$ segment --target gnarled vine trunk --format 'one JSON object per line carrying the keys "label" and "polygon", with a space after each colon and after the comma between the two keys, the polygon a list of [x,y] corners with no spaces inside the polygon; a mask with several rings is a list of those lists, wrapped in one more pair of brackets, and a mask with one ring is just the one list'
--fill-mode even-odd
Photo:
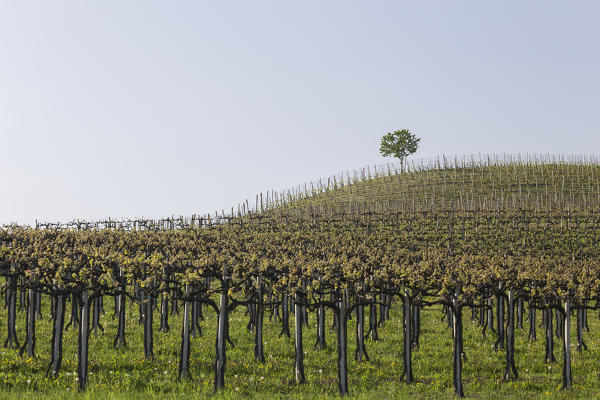
{"label": "gnarled vine trunk", "polygon": [[456,297],[453,300],[452,312],[454,316],[453,321],[453,379],[455,394],[460,397],[464,397],[463,383],[462,379],[463,339],[462,309]]}
{"label": "gnarled vine trunk", "polygon": [[59,373],[62,361],[63,337],[65,313],[66,309],[66,294],[58,294],[55,298],[53,329],[51,344],[51,359],[46,374],[50,374],[52,378],[57,378]]}
{"label": "gnarled vine trunk", "polygon": [[302,310],[302,296],[297,293],[294,304],[295,310],[294,309],[295,325],[294,329],[295,353],[295,381],[300,384],[306,383],[304,368],[303,334],[303,323],[302,319],[303,315]]}
{"label": "gnarled vine trunk", "polygon": [[90,308],[89,293],[86,289],[81,295],[81,313],[79,321],[78,352],[78,364],[77,368],[79,388],[82,392],[86,389],[88,374],[88,358],[89,340]]}
{"label": "gnarled vine trunk", "polygon": [[347,325],[348,315],[346,305],[346,300],[344,295],[340,294],[338,304],[336,315],[337,322],[336,326],[337,334],[337,350],[338,384],[340,395],[347,395],[349,392],[348,386],[347,353]]}
{"label": "gnarled vine trunk", "polygon": [[408,289],[405,289],[403,296],[402,294],[403,310],[403,373],[401,379],[403,378],[405,383],[410,384],[414,383],[414,379],[412,369],[412,335],[411,331],[412,325],[411,321],[412,317],[411,309],[412,307],[412,299]]}

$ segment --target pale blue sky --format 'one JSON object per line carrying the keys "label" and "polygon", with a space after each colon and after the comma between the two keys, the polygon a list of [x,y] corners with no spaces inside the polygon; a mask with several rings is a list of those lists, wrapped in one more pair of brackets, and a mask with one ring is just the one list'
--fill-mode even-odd
{"label": "pale blue sky", "polygon": [[285,188],[344,170],[387,161],[378,155],[379,138],[388,131],[407,127],[422,138],[419,156],[479,153],[598,153],[600,142],[600,1],[297,1],[50,1],[0,0],[0,174],[1,178],[0,223],[87,218],[186,215],[227,209],[263,190]]}

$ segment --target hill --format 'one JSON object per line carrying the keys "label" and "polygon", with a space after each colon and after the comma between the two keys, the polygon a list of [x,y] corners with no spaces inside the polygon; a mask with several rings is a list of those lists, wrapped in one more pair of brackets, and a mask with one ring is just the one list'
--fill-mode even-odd
{"label": "hill", "polygon": [[464,211],[508,209],[549,210],[559,209],[564,210],[597,209],[600,205],[600,163],[596,157],[576,156],[515,156],[460,157],[450,160],[443,158],[424,163],[407,165],[403,171],[392,165],[364,168],[352,174],[348,172],[328,178],[324,184],[323,180],[299,186],[294,189],[275,194],[257,196],[256,211],[276,214],[305,213],[314,215],[334,213],[353,214],[366,211],[385,213],[390,212],[442,211],[449,210]]}

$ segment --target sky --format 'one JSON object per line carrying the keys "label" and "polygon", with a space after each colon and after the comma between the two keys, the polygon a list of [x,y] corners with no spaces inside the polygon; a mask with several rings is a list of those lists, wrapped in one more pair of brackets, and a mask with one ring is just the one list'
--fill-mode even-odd
{"label": "sky", "polygon": [[300,1],[63,1],[0,0],[0,223],[86,219],[185,216],[227,209],[268,190],[281,190],[347,170],[393,161],[379,156],[379,142],[386,132],[407,128],[422,139],[416,158],[483,153],[554,153],[599,154],[600,142],[600,23],[600,2],[594,1]]}

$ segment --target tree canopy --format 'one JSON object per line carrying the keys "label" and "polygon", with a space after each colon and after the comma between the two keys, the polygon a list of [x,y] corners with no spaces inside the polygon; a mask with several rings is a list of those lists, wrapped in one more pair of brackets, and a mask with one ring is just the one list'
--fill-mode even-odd
{"label": "tree canopy", "polygon": [[380,152],[382,156],[386,157],[391,156],[398,158],[402,163],[407,156],[413,154],[417,151],[420,139],[406,129],[397,130],[392,133],[388,132],[381,140]]}

